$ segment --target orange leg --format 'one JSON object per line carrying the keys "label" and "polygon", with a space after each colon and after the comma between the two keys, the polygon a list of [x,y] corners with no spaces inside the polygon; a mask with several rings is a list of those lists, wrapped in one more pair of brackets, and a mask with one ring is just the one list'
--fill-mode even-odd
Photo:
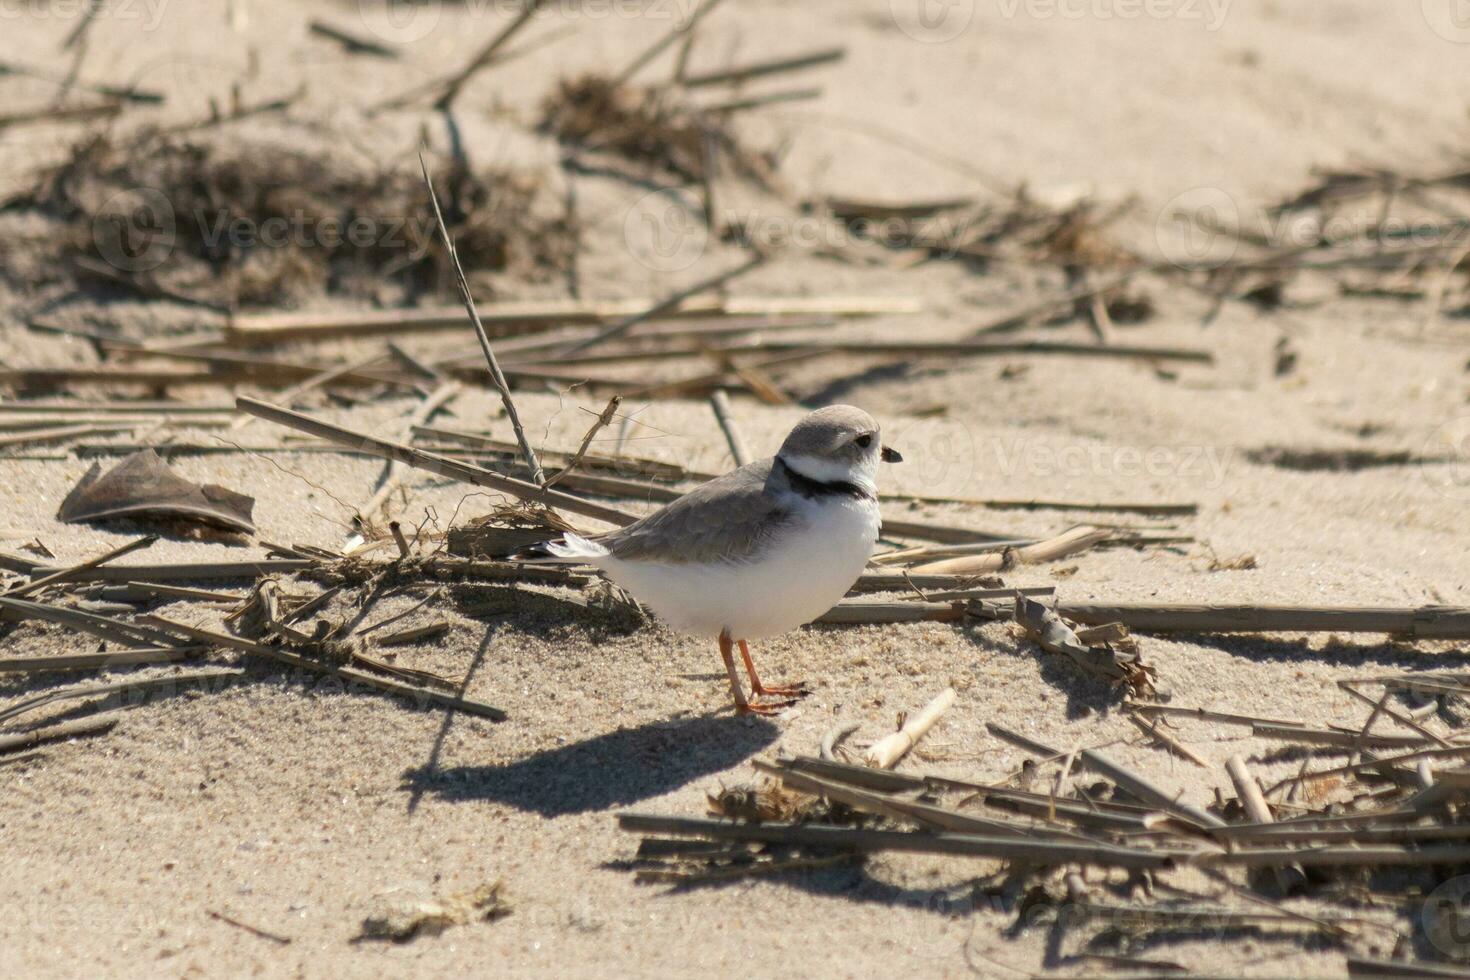
{"label": "orange leg", "polygon": [[735,667],[733,642],[727,630],[719,635],[719,645],[730,682],[730,686],[737,714],[750,714],[771,715],[777,712],[781,705],[752,704],[747,698]]}
{"label": "orange leg", "polygon": [[757,674],[745,639],[740,639],[738,643],[742,659],[751,683],[753,695],[762,696],[768,696],[792,698],[802,697],[809,693],[800,682],[787,686],[767,687],[763,685]]}

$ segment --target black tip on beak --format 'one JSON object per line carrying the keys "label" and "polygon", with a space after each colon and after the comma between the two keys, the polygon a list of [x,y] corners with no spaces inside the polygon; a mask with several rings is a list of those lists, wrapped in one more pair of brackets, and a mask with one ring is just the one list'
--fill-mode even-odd
{"label": "black tip on beak", "polygon": [[887,446],[882,446],[880,457],[883,462],[892,463],[902,462],[903,458],[901,454],[895,450]]}

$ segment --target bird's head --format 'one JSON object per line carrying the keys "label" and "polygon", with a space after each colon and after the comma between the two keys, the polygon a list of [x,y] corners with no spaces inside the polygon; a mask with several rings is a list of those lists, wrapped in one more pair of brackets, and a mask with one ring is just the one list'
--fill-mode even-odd
{"label": "bird's head", "polygon": [[852,406],[835,405],[816,410],[797,423],[785,440],[777,456],[786,464],[802,476],[821,482],[850,482],[876,493],[876,474],[880,462],[899,462],[903,459],[898,452],[882,444],[878,424],[867,412]]}

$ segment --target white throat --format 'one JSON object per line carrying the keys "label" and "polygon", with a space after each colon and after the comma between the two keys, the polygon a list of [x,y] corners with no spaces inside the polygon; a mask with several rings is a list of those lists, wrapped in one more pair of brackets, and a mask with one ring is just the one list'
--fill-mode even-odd
{"label": "white throat", "polygon": [[856,464],[844,463],[803,454],[784,454],[779,457],[785,464],[799,475],[821,483],[845,482],[853,484],[876,496],[875,467],[867,464],[865,460]]}

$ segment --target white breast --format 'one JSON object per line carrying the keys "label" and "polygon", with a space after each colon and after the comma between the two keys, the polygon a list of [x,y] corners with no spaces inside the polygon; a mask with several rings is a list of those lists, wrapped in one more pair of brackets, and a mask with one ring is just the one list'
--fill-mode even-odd
{"label": "white breast", "polygon": [[797,524],[783,531],[758,561],[741,563],[679,564],[621,561],[610,558],[597,562],[614,582],[625,588],[673,628],[691,634],[713,637],[728,629],[734,639],[753,639],[780,634],[816,619],[838,602],[861,574],[876,544],[880,521],[877,503],[871,500],[827,497],[819,501],[802,501]]}

